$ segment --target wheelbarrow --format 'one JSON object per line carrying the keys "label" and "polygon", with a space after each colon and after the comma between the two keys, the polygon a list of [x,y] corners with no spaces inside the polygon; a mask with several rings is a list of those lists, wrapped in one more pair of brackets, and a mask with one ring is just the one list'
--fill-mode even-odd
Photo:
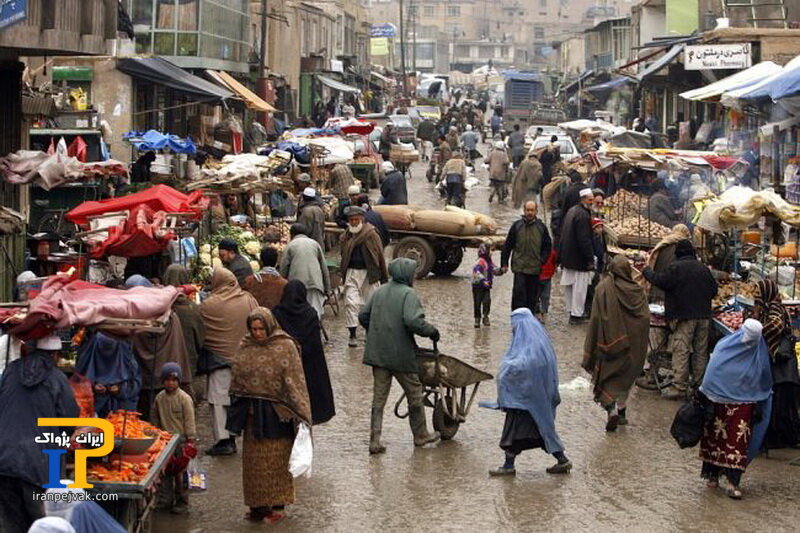
{"label": "wheelbarrow", "polygon": [[[423,386],[424,405],[433,408],[433,428],[440,433],[442,440],[452,439],[467,416],[472,405],[479,385],[482,381],[493,379],[492,375],[477,369],[454,357],[442,354],[438,350],[438,344],[434,342],[433,349],[416,348],[416,353],[420,380]],[[404,392],[395,404],[394,413],[398,418],[407,418],[408,412],[401,414],[400,406],[406,396]]]}

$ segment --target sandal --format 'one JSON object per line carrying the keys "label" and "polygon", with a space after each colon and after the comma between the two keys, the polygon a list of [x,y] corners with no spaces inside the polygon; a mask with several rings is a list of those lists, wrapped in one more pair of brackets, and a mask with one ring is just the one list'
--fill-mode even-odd
{"label": "sandal", "polygon": [[706,482],[706,487],[710,489],[717,489],[719,486],[719,480],[717,479],[708,479]]}
{"label": "sandal", "polygon": [[264,522],[270,524],[274,524],[282,520],[286,517],[285,513],[281,512],[274,512],[274,511],[269,514],[263,519]]}
{"label": "sandal", "polygon": [[742,499],[743,495],[741,490],[737,487],[730,486],[727,490],[727,494],[731,499],[740,500]]}

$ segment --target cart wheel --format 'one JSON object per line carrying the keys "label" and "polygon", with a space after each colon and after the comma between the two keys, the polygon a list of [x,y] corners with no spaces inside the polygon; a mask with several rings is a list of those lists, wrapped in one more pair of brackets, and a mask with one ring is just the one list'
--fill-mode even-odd
{"label": "cart wheel", "polygon": [[459,245],[450,245],[452,246],[443,247],[437,250],[435,263],[433,265],[431,270],[435,275],[444,276],[450,275],[458,268],[462,261],[463,257],[463,248]]}
{"label": "cart wheel", "polygon": [[436,260],[436,256],[432,245],[426,240],[420,237],[414,236],[406,236],[398,242],[393,251],[393,259],[404,257],[412,259],[417,262],[416,275],[417,278],[424,278],[430,271]]}
{"label": "cart wheel", "polygon": [[446,413],[442,403],[442,399],[439,399],[436,403],[433,413],[433,426],[434,430],[439,432],[442,440],[449,440],[453,438],[459,430],[460,422],[449,417]]}

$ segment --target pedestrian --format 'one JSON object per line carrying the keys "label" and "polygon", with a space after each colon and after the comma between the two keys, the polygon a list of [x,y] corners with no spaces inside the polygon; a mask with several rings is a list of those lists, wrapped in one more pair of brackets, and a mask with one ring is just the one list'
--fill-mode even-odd
{"label": "pedestrian", "polygon": [[305,285],[293,279],[286,286],[280,303],[272,312],[281,328],[300,344],[302,363],[311,405],[313,425],[325,423],[335,415],[334,398],[322,341],[320,321],[313,308],[308,304]]}
{"label": "pedestrian", "polygon": [[[194,376],[199,356],[204,344],[205,330],[199,307],[185,292],[181,291],[172,307],[173,312],[177,315],[180,321],[185,344],[189,368],[188,373]],[[185,287],[191,287],[189,273],[185,266],[178,264],[172,264],[166,270],[164,276],[164,284],[180,288]]]}
{"label": "pedestrian", "polygon": [[384,178],[380,185],[381,199],[380,203],[384,205],[408,205],[408,196],[405,176],[398,170],[394,167],[393,163],[387,161],[382,164],[382,169],[384,173]]}
{"label": "pedestrian", "polygon": [[701,476],[707,480],[707,488],[718,488],[720,477],[726,477],[729,484],[726,488],[727,495],[734,499],[741,499],[742,493],[740,487],[741,477],[749,463],[760,450],[768,426],[771,403],[772,381],[768,348],[762,337],[762,326],[757,320],[747,319],[739,330],[723,338],[715,347],[699,391],[710,403],[709,409],[714,415],[706,417],[704,430],[700,442],[700,457],[703,461]]}
{"label": "pedestrian", "polygon": [[[672,228],[671,232],[661,239],[656,245],[648,257],[647,265],[656,273],[664,272],[668,266],[674,262],[676,258],[675,253],[676,246],[679,241],[691,239],[691,233],[687,226],[683,224],[678,224]],[[663,304],[664,300],[664,292],[656,286],[649,284],[649,301]]]}
{"label": "pedestrian", "polygon": [[347,199],[339,199],[337,212],[335,217],[335,221],[338,226],[343,229],[346,229],[347,225],[347,217],[343,214],[350,205],[359,205],[359,199],[362,193],[360,185],[354,185],[349,186],[347,193]]}
{"label": "pedestrian", "polygon": [[484,243],[478,247],[478,260],[474,266],[472,272],[472,290],[475,322],[474,327],[479,328],[482,320],[485,327],[490,325],[491,292],[494,275],[502,275],[502,270],[496,267],[492,260],[492,245]]}
{"label": "pedestrian", "polygon": [[295,497],[293,478],[289,466],[295,435],[295,427],[301,423],[311,426],[311,408],[298,343],[281,329],[272,313],[264,308],[255,308],[245,321],[246,333],[232,359],[231,406],[227,428],[234,434],[243,436],[242,471],[244,502],[249,509],[246,519],[256,522],[275,523],[285,517],[285,506],[294,503]]}
{"label": "pedestrian", "polygon": [[459,149],[459,138],[457,126],[451,125],[446,136],[446,139],[450,147],[451,151],[455,151]]}
{"label": "pedestrian", "polygon": [[428,432],[424,410],[423,395],[424,390],[419,378],[419,370],[415,349],[414,335],[429,337],[435,344],[440,338],[438,330],[426,320],[423,307],[416,293],[412,287],[416,269],[416,261],[406,258],[399,258],[392,261],[389,266],[391,281],[377,289],[358,316],[359,322],[367,331],[366,343],[363,360],[364,364],[371,366],[374,380],[371,419],[369,454],[378,454],[386,452],[381,440],[383,413],[393,378],[400,384],[407,398],[409,422],[415,446],[422,446],[440,440],[439,432]]}
{"label": "pedestrian", "polygon": [[502,466],[489,471],[490,476],[516,475],[515,458],[524,450],[540,448],[557,459],[557,463],[545,470],[551,474],[566,474],[571,470],[572,464],[564,453],[564,446],[555,428],[556,409],[559,403],[557,358],[548,333],[527,308],[520,308],[511,312],[512,334],[511,343],[501,362],[497,377],[497,402],[486,406],[504,411],[506,415],[499,446],[505,453],[505,460]]}
{"label": "pedestrian", "polygon": [[241,287],[244,284],[248,276],[252,275],[253,271],[249,261],[240,254],[237,242],[229,238],[223,238],[218,245],[218,249],[219,257],[225,268],[233,273]]}
{"label": "pedestrian", "polygon": [[552,279],[555,274],[557,266],[557,254],[556,249],[552,248],[545,262],[542,266],[539,276],[540,290],[538,305],[540,320],[542,324],[546,324],[551,297]]}
{"label": "pedestrian", "polygon": [[355,179],[349,166],[343,163],[335,163],[329,173],[329,189],[331,194],[339,200],[346,198],[348,195],[348,189],[355,184]]}
{"label": "pedestrian", "polygon": [[348,347],[358,346],[356,334],[359,322],[358,317],[361,308],[380,284],[389,280],[381,239],[374,227],[365,221],[365,212],[361,207],[351,206],[348,211],[348,229],[342,234],[341,247],[341,262],[340,267],[344,281],[345,321],[349,332]]}
{"label": "pedestrian", "polygon": [[464,208],[465,206],[465,199],[466,189],[465,184],[467,176],[467,167],[461,152],[457,150],[454,151],[451,159],[449,159],[442,169],[442,175],[445,183],[446,199],[446,204]]}
{"label": "pedestrian", "polygon": [[657,180],[652,183],[653,194],[648,198],[647,215],[650,220],[670,229],[681,222],[681,218],[677,214],[666,186],[662,180]]}
{"label": "pedestrian", "polygon": [[563,269],[560,284],[564,288],[565,306],[569,313],[569,321],[571,325],[578,324],[584,320],[585,305],[588,288],[595,268],[595,260],[590,208],[593,198],[591,189],[586,188],[581,191],[581,203],[572,207],[565,217],[560,237],[559,258]]}
{"label": "pedestrian", "polygon": [[180,451],[170,459],[165,478],[158,490],[158,497],[160,505],[168,509],[174,514],[184,514],[188,512],[189,498],[189,491],[184,475],[190,459],[196,457],[197,451],[195,447],[196,431],[195,414],[193,400],[187,393],[180,389],[180,383],[182,379],[182,368],[176,363],[169,362],[162,365],[160,372],[161,382],[164,388],[155,398],[153,413],[153,425],[174,435],[180,435]]}
{"label": "pedestrian", "polygon": [[605,194],[603,190],[599,188],[593,188],[593,195],[594,195],[592,208],[593,216],[603,219],[605,216],[605,211],[604,207],[605,203]]}
{"label": "pedestrian", "polygon": [[583,316],[590,317],[592,308],[593,300],[596,288],[601,279],[601,275],[605,272],[606,264],[606,259],[608,252],[604,228],[604,223],[602,219],[594,217],[591,219],[592,237],[593,251],[595,262],[595,268],[587,292]]}
{"label": "pedestrian", "polygon": [[473,129],[472,125],[467,124],[465,129],[466,131],[461,135],[460,142],[467,161],[471,162],[481,157],[481,155],[477,150],[477,146],[480,141],[480,137]]}
{"label": "pedestrian", "polygon": [[365,221],[373,226],[376,230],[381,238],[384,248],[390,244],[391,236],[389,229],[381,214],[373,209],[371,205],[371,201],[368,195],[362,193],[357,198],[355,205],[361,207],[365,212]]}
{"label": "pedestrian", "polygon": [[452,156],[453,151],[445,136],[440,135],[438,140],[439,158],[439,168],[442,168],[446,162],[450,160]]}
{"label": "pedestrian", "polygon": [[426,117],[418,124],[417,129],[416,136],[421,140],[423,148],[423,161],[430,161],[430,155],[432,154],[433,146],[437,136],[436,128],[432,121]]}
{"label": "pedestrian", "polygon": [[773,280],[767,279],[757,282],[754,300],[753,317],[761,322],[763,326],[762,335],[767,344],[773,381],[772,410],[764,444],[765,449],[796,448],[800,442],[800,419],[798,415],[798,391],[800,380],[790,317],[786,308],[782,303],[778,287]]}
{"label": "pedestrian", "polygon": [[509,264],[514,277],[511,306],[513,310],[518,308],[525,307],[535,314],[540,312],[538,305],[540,289],[539,278],[542,266],[550,254],[552,243],[547,229],[543,222],[537,218],[538,207],[535,201],[529,200],[524,205],[522,217],[513,224],[508,232],[501,255],[501,269],[504,274],[509,268]]}
{"label": "pedestrian", "polygon": [[511,152],[511,157],[514,168],[519,168],[525,156],[525,138],[523,133],[521,132],[519,124],[514,124],[512,133],[508,137],[507,144]]}
{"label": "pedestrian", "polygon": [[345,119],[350,119],[354,118],[355,114],[355,108],[353,105],[351,100],[347,100],[342,107],[342,114]]}
{"label": "pedestrian", "polygon": [[[588,187],[584,182],[583,177],[578,171],[571,169],[568,173],[570,184],[565,190],[561,199],[560,208],[562,215],[566,216],[570,209],[581,202],[581,192]],[[594,200],[591,205],[592,211],[594,207]]]}
{"label": "pedestrian", "polygon": [[307,235],[319,244],[321,249],[325,250],[324,236],[325,220],[325,214],[321,202],[317,196],[317,190],[311,187],[306,187],[303,191],[301,204],[298,209],[297,223],[302,224],[307,230]]}
{"label": "pedestrian", "polygon": [[624,255],[616,255],[610,264],[608,272],[597,286],[588,329],[585,340],[582,367],[592,376],[594,400],[607,411],[606,431],[614,432],[618,425],[627,425],[627,401],[629,392],[637,377],[642,373],[648,346],[649,324],[649,307],[644,289],[633,280],[630,263]]}
{"label": "pedestrian", "polygon": [[388,122],[381,133],[379,144],[379,151],[385,163],[390,160],[391,146],[398,143],[398,137],[392,122]]}
{"label": "pedestrian", "polygon": [[553,135],[551,138],[551,142],[544,151],[540,154],[539,159],[542,166],[542,172],[543,186],[549,184],[553,176],[553,168],[556,163],[561,160],[560,149],[557,136]]}
{"label": "pedestrian", "polygon": [[224,268],[216,268],[212,275],[210,296],[201,304],[200,309],[206,332],[204,350],[209,356],[210,361],[203,364],[208,375],[207,400],[211,409],[211,429],[215,444],[204,452],[209,455],[230,455],[236,453],[236,439],[226,430],[227,411],[230,404],[231,362],[236,353],[241,340],[247,332],[246,321],[251,311],[259,306],[254,298],[238,286],[232,273]]}
{"label": "pedestrian", "polygon": [[493,114],[490,120],[490,124],[493,137],[499,134],[501,130],[502,126],[502,121],[501,117],[496,114]]}
{"label": "pedestrian", "polygon": [[509,159],[505,148],[505,144],[501,141],[497,141],[494,146],[494,150],[487,156],[487,163],[489,167],[489,175],[492,191],[489,197],[490,204],[496,195],[499,203],[505,203],[507,194],[507,190],[506,186],[509,166]]}
{"label": "pedestrian", "polygon": [[8,364],[0,380],[0,446],[0,521],[3,533],[26,533],[34,521],[45,516],[43,499],[38,498],[45,492],[42,486],[50,480],[48,455],[42,452],[54,444],[38,443],[44,428],[38,426],[38,418],[75,418],[79,416],[79,409],[66,376],[56,365],[62,346],[61,339],[53,334],[37,340],[35,348]]}
{"label": "pedestrian", "polygon": [[514,208],[519,209],[523,203],[529,200],[536,200],[541,190],[542,182],[542,167],[535,155],[530,154],[522,162],[517,169],[513,179],[512,190],[512,201]]}
{"label": "pedestrian", "polygon": [[675,254],[677,259],[667,267],[665,271],[658,273],[647,267],[641,272],[648,282],[663,290],[665,294],[665,316],[670,327],[669,350],[672,355],[673,384],[666,392],[665,397],[669,399],[682,399],[686,397],[689,387],[701,382],[708,360],[709,322],[712,316],[711,302],[716,294],[718,288],[709,268],[697,260],[694,248],[689,240],[681,240],[676,245]]}
{"label": "pedestrian", "polygon": [[299,280],[305,285],[308,293],[308,302],[317,312],[320,320],[324,313],[324,304],[326,297],[330,290],[330,278],[326,258],[319,244],[308,236],[306,227],[298,222],[289,227],[291,240],[283,251],[280,268],[280,274],[287,280]]}
{"label": "pedestrian", "polygon": [[248,278],[243,289],[253,295],[259,306],[271,309],[275,307],[280,301],[287,281],[276,268],[279,255],[277,250],[271,246],[264,246],[261,250],[260,255],[260,259],[262,266],[261,270]]}
{"label": "pedestrian", "polygon": [[75,370],[79,374],[92,382],[95,414],[103,419],[110,413],[120,409],[136,411],[142,386],[142,378],[140,370],[129,341],[117,339],[100,331],[95,331],[79,347]]}

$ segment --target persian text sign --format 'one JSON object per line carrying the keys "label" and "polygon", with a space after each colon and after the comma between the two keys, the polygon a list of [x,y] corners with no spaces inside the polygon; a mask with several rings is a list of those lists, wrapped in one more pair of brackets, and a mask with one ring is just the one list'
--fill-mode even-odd
{"label": "persian text sign", "polygon": [[26,18],[26,14],[27,0],[0,0],[0,30],[23,20]]}
{"label": "persian text sign", "polygon": [[741,44],[707,45],[690,45],[685,47],[684,69],[689,70],[739,69],[749,68],[752,64],[751,44],[747,43]]}

